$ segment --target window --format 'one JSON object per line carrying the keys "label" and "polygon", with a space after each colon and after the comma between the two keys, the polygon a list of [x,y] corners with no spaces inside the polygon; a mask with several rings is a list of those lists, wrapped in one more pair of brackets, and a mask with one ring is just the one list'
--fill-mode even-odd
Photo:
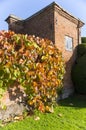
{"label": "window", "polygon": [[71,51],[72,51],[73,47],[73,38],[68,36],[65,36],[65,46],[66,50]]}

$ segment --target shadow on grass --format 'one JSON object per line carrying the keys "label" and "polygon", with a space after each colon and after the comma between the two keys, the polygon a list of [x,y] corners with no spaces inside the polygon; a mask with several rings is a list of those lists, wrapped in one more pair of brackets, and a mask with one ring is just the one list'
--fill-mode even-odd
{"label": "shadow on grass", "polygon": [[63,100],[61,100],[57,103],[61,106],[65,106],[79,108],[86,108],[86,95],[81,95],[75,94],[71,96],[70,97]]}

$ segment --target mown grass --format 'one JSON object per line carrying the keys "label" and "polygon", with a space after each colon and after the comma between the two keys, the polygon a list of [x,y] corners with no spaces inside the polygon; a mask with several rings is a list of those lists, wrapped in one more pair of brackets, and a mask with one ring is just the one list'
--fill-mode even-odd
{"label": "mown grass", "polygon": [[[86,96],[76,95],[73,96],[67,99],[63,100],[59,102],[58,106],[56,106],[54,110],[55,110],[54,113],[49,113],[45,114],[39,113],[37,112],[35,116],[28,117],[25,119],[21,121],[17,122],[11,123],[3,127],[0,127],[0,130],[86,130]],[[37,115],[40,119],[39,120],[35,120],[35,118]]]}

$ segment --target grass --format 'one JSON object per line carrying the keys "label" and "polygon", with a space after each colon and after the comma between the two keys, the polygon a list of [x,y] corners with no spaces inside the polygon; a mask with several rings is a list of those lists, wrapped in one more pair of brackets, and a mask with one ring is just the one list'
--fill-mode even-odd
{"label": "grass", "polygon": [[[38,113],[37,112],[35,116],[29,117],[28,117],[25,119],[21,121],[17,122],[11,123],[3,127],[0,127],[0,130],[86,130],[86,96],[76,95],[73,96],[67,99],[60,101],[58,106],[56,107],[55,108],[55,112],[53,113],[49,113],[51,114],[47,113],[47,114]],[[41,120],[34,120],[34,119],[36,115],[37,115],[40,119]]]}

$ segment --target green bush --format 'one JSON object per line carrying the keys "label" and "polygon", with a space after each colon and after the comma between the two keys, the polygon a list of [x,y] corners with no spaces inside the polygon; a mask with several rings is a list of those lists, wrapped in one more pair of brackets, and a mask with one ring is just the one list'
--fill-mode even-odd
{"label": "green bush", "polygon": [[86,37],[82,37],[81,39],[81,43],[86,43]]}
{"label": "green bush", "polygon": [[78,58],[84,55],[85,53],[86,55],[86,43],[82,43],[84,44],[79,44],[78,49],[77,53],[78,51]]}
{"label": "green bush", "polygon": [[62,87],[62,83],[64,72],[64,64],[62,56],[62,54],[54,45],[51,41],[46,39],[42,39],[38,37],[25,35],[18,34],[14,34],[16,33],[10,31],[6,32],[7,31],[1,31],[0,34],[0,87],[4,89],[5,88],[9,87],[11,85],[15,82],[17,82],[24,87],[26,93],[28,97],[28,105],[35,109],[36,108],[41,111],[43,112],[48,111],[50,111],[51,107],[55,101],[55,100],[57,97],[57,90],[60,90]]}
{"label": "green bush", "polygon": [[72,78],[75,88],[76,92],[82,94],[86,94],[86,54],[83,55],[85,56],[80,57],[75,65],[73,66],[72,71]]}

